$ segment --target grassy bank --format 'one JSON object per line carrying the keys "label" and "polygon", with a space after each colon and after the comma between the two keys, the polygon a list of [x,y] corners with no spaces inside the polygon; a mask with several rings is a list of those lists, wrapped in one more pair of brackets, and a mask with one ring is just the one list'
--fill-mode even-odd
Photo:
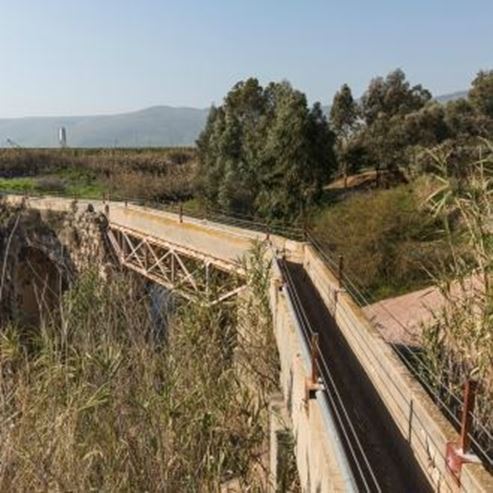
{"label": "grassy bank", "polygon": [[238,335],[237,306],[221,305],[212,308],[178,301],[164,331],[157,331],[149,312],[146,290],[133,278],[114,274],[110,282],[103,282],[93,273],[85,273],[60,301],[59,311],[45,314],[40,328],[36,330],[10,325],[0,331],[0,392],[2,400],[0,411],[0,491],[218,491],[223,483],[233,481],[242,490],[260,491],[265,490],[268,435],[268,398],[277,381],[277,363],[266,296],[262,294],[269,277],[259,249],[250,265],[249,281],[259,296],[243,302],[243,330],[254,330],[248,337],[249,345]]}

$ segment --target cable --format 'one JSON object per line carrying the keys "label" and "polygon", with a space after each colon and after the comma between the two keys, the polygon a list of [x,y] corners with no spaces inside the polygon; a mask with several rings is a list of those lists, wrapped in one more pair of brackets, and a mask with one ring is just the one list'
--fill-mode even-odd
{"label": "cable", "polygon": [[[376,314],[372,305],[355,284],[344,272],[344,280],[353,288],[348,290],[356,299],[363,300],[363,305],[371,307],[374,317]],[[337,268],[336,263],[330,258],[317,239],[309,231],[309,238],[311,242],[321,255],[323,259],[327,261],[329,267]],[[412,372],[422,381],[423,385],[427,385],[417,371],[414,366],[401,351],[399,351],[396,345],[391,345],[394,351],[396,351]],[[386,313],[411,337],[415,336],[386,306],[380,305],[382,309]],[[462,406],[462,402],[449,388],[444,382],[435,379],[443,391],[449,395],[457,404],[459,407]],[[417,360],[421,365],[425,369],[431,374],[433,373],[420,355],[410,350],[405,345],[405,349],[410,353],[412,359]],[[458,421],[454,411],[451,409],[437,396],[437,398],[440,403],[454,420]],[[381,333],[381,331],[378,325],[373,324],[376,329]],[[485,429],[484,424],[480,426]]]}

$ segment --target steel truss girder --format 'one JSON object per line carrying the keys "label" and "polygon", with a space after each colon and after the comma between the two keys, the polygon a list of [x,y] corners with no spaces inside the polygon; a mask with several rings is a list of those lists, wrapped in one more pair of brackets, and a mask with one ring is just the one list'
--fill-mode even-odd
{"label": "steel truss girder", "polygon": [[107,235],[120,264],[137,272],[150,280],[176,292],[187,299],[192,300],[206,300],[208,304],[213,305],[231,298],[245,289],[244,276],[244,271],[238,262],[227,261],[207,255],[190,248],[147,235],[127,227],[110,223]]}

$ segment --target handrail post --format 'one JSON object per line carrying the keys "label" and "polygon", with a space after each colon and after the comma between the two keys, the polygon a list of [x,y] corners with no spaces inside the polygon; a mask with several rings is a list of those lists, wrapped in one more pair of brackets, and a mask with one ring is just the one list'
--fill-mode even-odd
{"label": "handrail post", "polygon": [[180,203],[179,208],[179,222],[182,223],[183,223],[183,207],[182,203]]}
{"label": "handrail post", "polygon": [[342,254],[339,255],[338,266],[338,279],[339,289],[342,289],[343,285],[343,278],[344,262],[344,258]]}
{"label": "handrail post", "polygon": [[460,439],[458,442],[448,442],[446,450],[446,460],[447,466],[454,478],[457,484],[460,484],[460,475],[463,464],[479,461],[476,456],[470,452],[471,440],[471,430],[477,385],[477,381],[469,378],[464,385],[464,395],[461,424]]}
{"label": "handrail post", "polygon": [[311,335],[310,344],[311,374],[310,377],[305,378],[305,397],[304,402],[307,407],[309,400],[316,398],[316,392],[322,390],[324,388],[320,381],[319,362],[320,355],[319,344],[319,334],[315,332]]}
{"label": "handrail post", "polygon": [[464,399],[461,426],[461,436],[460,443],[462,451],[465,454],[469,452],[471,441],[470,437],[472,421],[472,414],[474,410],[476,393],[477,385],[477,381],[468,378],[464,388]]}
{"label": "handrail post", "polygon": [[318,351],[319,345],[319,336],[316,332],[312,334],[311,341],[311,354],[312,374],[311,379],[312,377],[312,383],[315,384],[318,382],[319,376],[318,366],[319,350]]}

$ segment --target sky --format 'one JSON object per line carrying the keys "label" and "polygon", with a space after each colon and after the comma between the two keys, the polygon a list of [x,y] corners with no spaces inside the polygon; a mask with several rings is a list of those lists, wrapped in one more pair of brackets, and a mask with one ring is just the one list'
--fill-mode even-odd
{"label": "sky", "polygon": [[255,75],[262,83],[286,79],[307,94],[309,100],[329,104],[334,94],[343,83],[348,83],[357,97],[362,94],[371,78],[401,67],[412,83],[421,83],[437,95],[466,89],[479,69],[493,69],[493,0],[133,0],[0,0],[0,117],[105,114],[136,110],[155,105],[206,107],[221,100],[235,82]]}

